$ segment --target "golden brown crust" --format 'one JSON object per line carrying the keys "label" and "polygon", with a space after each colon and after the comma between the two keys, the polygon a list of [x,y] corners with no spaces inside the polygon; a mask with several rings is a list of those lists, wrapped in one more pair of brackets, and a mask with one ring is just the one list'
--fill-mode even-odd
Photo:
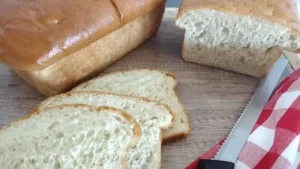
{"label": "golden brown crust", "polygon": [[[27,71],[13,70],[31,85],[36,88],[43,94],[47,96],[51,96],[59,93],[64,92],[86,80],[87,80],[93,77],[122,57],[126,54],[134,49],[149,38],[152,37],[159,27],[163,16],[165,4],[161,4],[156,8],[144,15],[137,18],[120,29],[106,36],[85,48],[70,55],[43,70],[37,71]],[[113,50],[116,48],[120,50]]]}
{"label": "golden brown crust", "polygon": [[16,0],[2,0],[0,8],[0,61],[15,69],[22,70],[40,70],[85,47],[118,29],[119,29],[139,16],[147,13],[165,1],[165,0],[100,0],[96,1],[88,0],[88,2],[83,0],[69,0],[65,1],[57,0],[22,1]]}
{"label": "golden brown crust", "polygon": [[51,88],[52,87],[40,78],[42,77],[38,76],[38,74],[39,71],[34,72],[28,71],[22,71],[11,68],[14,72],[30,85],[35,88],[42,94],[46,96],[50,96],[56,94],[57,92],[56,90]]}
{"label": "golden brown crust", "polygon": [[179,100],[179,98],[175,89],[177,85],[177,83],[176,76],[173,74],[169,72],[165,72],[166,75],[173,78],[175,82],[175,84],[173,88],[173,90],[177,99],[181,106],[184,110],[183,109],[185,116],[186,116],[188,121],[187,120],[188,126],[188,131],[185,133],[180,134],[176,134],[172,136],[168,137],[165,137],[163,140],[163,144],[169,143],[172,142],[183,139],[189,136],[189,135],[191,131],[191,125],[188,114],[187,113],[182,104]]}
{"label": "golden brown crust", "polygon": [[122,0],[111,0],[111,1],[119,12],[122,24],[123,25],[128,23],[135,19],[137,17],[149,12],[158,6],[165,3],[167,1],[165,0]]}
{"label": "golden brown crust", "polygon": [[176,97],[178,100],[178,102],[184,110],[183,110],[185,115],[187,118],[188,127],[188,131],[184,133],[176,134],[173,135],[168,137],[164,137],[163,142],[163,144],[171,143],[172,142],[183,139],[189,136],[191,131],[191,125],[188,114],[187,113],[182,104],[179,100],[178,95],[176,93],[175,89],[177,85],[177,83],[175,75],[169,74],[171,73],[166,73],[167,76],[173,77],[176,83],[175,84],[173,89]]}
{"label": "golden brown crust", "polygon": [[163,144],[166,144],[174,142],[180,140],[187,138],[189,136],[190,132],[186,133],[175,134],[171,136],[164,139],[163,140]]}
{"label": "golden brown crust", "polygon": [[[163,144],[171,143],[172,142],[183,139],[189,136],[189,135],[191,131],[191,125],[188,114],[187,113],[185,109],[184,111],[183,109],[185,116],[186,116],[188,121],[187,120],[188,126],[188,131],[186,133],[176,134],[172,136],[168,137],[165,137],[163,140]],[[181,107],[184,109],[184,107],[181,102],[180,102],[177,94],[175,93],[177,93],[175,89],[177,85],[177,83],[176,76],[173,74],[169,72],[165,72],[166,75],[173,78],[175,82],[175,84],[173,88],[175,95],[178,100],[178,103],[180,103]]]}
{"label": "golden brown crust", "polygon": [[[158,169],[161,169],[161,161],[162,157],[161,159],[162,153],[161,154],[162,150],[160,146],[159,155],[158,154],[159,158],[159,162]],[[161,147],[162,145],[162,133],[160,130],[160,134],[159,132]]]}
{"label": "golden brown crust", "polygon": [[140,126],[134,118],[127,113],[121,110],[115,108],[104,106],[100,106],[102,107],[97,107],[96,110],[99,111],[104,109],[109,110],[115,111],[120,113],[123,116],[129,121],[134,124],[133,132],[136,137],[133,139],[129,147],[128,146],[128,150],[134,147],[140,140],[142,132]]}
{"label": "golden brown crust", "polygon": [[123,164],[122,169],[128,169],[128,159],[127,154],[126,152],[123,158]]}
{"label": "golden brown crust", "polygon": [[265,1],[257,0],[209,0],[211,1],[203,0],[183,0],[183,1],[180,7],[177,15],[176,20],[182,16],[186,12],[191,10],[204,9],[212,9],[216,10],[229,12],[244,15],[257,17],[269,20],[278,23],[287,27],[295,31],[300,32],[300,28],[299,13],[297,9],[295,0],[263,0]]}

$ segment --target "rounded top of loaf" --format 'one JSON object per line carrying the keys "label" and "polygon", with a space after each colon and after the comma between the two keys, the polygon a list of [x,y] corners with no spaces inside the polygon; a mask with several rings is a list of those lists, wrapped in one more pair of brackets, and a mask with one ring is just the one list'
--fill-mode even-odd
{"label": "rounded top of loaf", "polygon": [[177,17],[177,21],[184,14],[189,11],[200,9],[210,9],[214,10],[223,11],[245,15],[253,16],[269,20],[278,23],[287,27],[299,33],[300,33],[300,22],[299,18],[300,13],[300,9],[297,8],[297,6],[300,6],[300,2],[297,2],[297,0],[183,0],[181,5]]}
{"label": "rounded top of loaf", "polygon": [[135,18],[148,12],[166,0],[74,0],[2,0],[0,7],[0,61],[15,69],[24,70],[39,70],[50,65],[67,56],[85,47],[108,34],[120,28],[135,19]]}

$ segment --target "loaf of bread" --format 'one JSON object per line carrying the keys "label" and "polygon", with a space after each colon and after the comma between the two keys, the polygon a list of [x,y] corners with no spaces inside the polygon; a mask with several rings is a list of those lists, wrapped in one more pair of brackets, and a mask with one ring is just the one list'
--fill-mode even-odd
{"label": "loaf of bread", "polygon": [[44,101],[38,106],[38,110],[43,110],[48,108],[53,107],[64,105],[75,104],[82,104],[94,106],[106,106],[116,108],[128,113],[130,115],[137,121],[140,126],[142,131],[140,140],[135,147],[129,150],[128,155],[128,169],[161,169],[161,128],[168,129],[173,123],[173,114],[170,112],[168,107],[158,103],[144,99],[136,97],[132,97],[113,94],[97,92],[71,92],[67,93],[58,95],[49,98]]}
{"label": "loaf of bread", "polygon": [[185,29],[185,35],[182,52],[183,59],[190,62],[216,67],[227,70],[256,77],[263,77],[282,54],[282,50],[294,51],[295,53],[300,47],[300,35],[299,10],[297,9],[295,0],[183,0],[177,15],[175,23],[179,27]]}
{"label": "loaf of bread", "polygon": [[174,124],[170,128],[162,130],[163,143],[167,143],[175,141],[180,139],[185,138],[189,135],[191,130],[190,121],[188,116],[185,111],[185,110],[176,94],[175,89],[177,82],[174,76],[167,72],[160,71],[156,70],[144,69],[139,69],[135,70],[132,70],[116,72],[112,73],[99,77],[93,79],[81,84],[70,91],[71,92],[85,91],[102,92],[107,92],[112,93],[132,96],[145,98],[150,100],[155,101],[168,106],[171,110],[175,117]]}
{"label": "loaf of bread", "polygon": [[78,0],[67,1],[55,0],[26,1],[12,0],[3,0],[0,6],[0,61],[7,65],[30,84],[46,96],[50,96],[67,90],[87,79],[92,77],[137,47],[146,40],[155,34],[160,25],[165,7],[165,0],[102,0],[92,1]]}
{"label": "loaf of bread", "polygon": [[139,142],[141,133],[140,125],[128,114],[117,109],[106,107],[95,107],[80,105],[68,105],[66,106],[60,106],[35,112],[20,120],[13,123],[0,131],[0,163],[1,169],[15,168],[30,169],[34,168],[47,169],[57,169],[61,168],[84,169],[92,168],[107,169],[127,169],[127,152]]}

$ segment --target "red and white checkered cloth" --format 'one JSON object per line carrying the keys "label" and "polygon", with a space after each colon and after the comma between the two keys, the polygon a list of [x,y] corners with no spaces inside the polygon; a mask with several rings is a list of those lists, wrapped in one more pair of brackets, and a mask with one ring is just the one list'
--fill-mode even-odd
{"label": "red and white checkered cloth", "polygon": [[[300,115],[300,68],[281,82],[268,102],[265,106],[259,118],[239,156],[236,165],[236,169],[300,169]],[[185,169],[197,169],[197,164],[199,159],[212,159],[224,141],[223,139],[215,146],[192,163]]]}

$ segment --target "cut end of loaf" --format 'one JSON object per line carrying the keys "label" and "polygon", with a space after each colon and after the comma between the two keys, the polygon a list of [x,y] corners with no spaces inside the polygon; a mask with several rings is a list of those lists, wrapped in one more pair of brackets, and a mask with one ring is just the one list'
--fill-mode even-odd
{"label": "cut end of loaf", "polygon": [[267,53],[263,52],[259,52],[258,50],[253,51],[250,49],[246,49],[242,48],[242,49],[231,48],[227,49],[217,48],[213,48],[213,49],[201,46],[202,47],[196,46],[198,45],[193,46],[189,46],[188,42],[184,41],[184,45],[182,51],[184,60],[190,62],[210,66],[237,73],[257,78],[261,78],[264,77],[274,64],[281,55],[282,51],[280,47],[276,47],[270,48]]}
{"label": "cut end of loaf", "polygon": [[295,51],[300,48],[300,33],[293,30],[278,23],[266,20],[258,17],[241,15],[223,11],[219,11],[210,9],[199,9],[197,10],[191,10],[183,13],[176,21],[176,25],[187,30],[188,35],[192,35],[198,37],[200,42],[208,42],[211,46],[230,45],[230,44],[235,45],[238,47],[263,48],[266,50],[270,48],[270,47],[279,46],[286,50]]}
{"label": "cut end of loaf", "polygon": [[209,9],[196,9],[184,11],[176,20],[176,25],[186,30],[182,54],[184,59],[188,61],[205,65],[212,66],[256,77],[263,77],[282,53],[282,49],[292,51],[297,51],[300,47],[300,34],[296,31],[277,23],[253,16],[248,16],[230,13],[231,12],[220,11]]}

